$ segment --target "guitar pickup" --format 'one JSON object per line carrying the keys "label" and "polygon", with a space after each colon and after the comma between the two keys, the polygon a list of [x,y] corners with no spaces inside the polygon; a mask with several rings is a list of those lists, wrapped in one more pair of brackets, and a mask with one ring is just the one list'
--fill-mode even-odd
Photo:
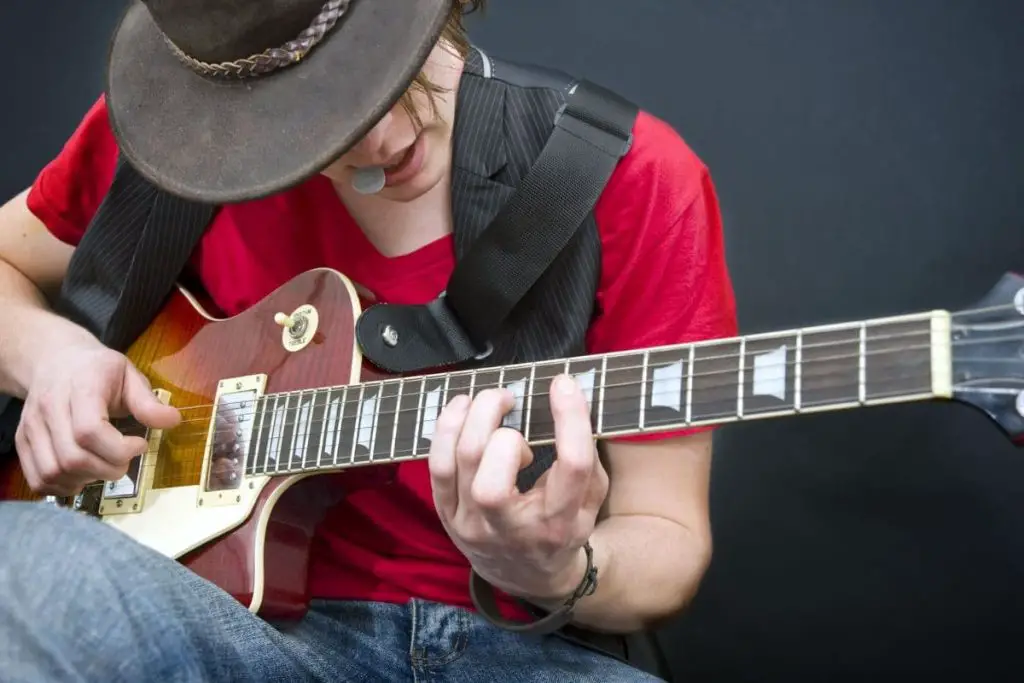
{"label": "guitar pickup", "polygon": [[239,492],[243,485],[246,463],[253,437],[257,403],[263,394],[267,379],[266,375],[259,374],[245,377],[226,379],[219,382],[207,439],[201,478],[199,505],[231,505],[241,503],[243,496]]}
{"label": "guitar pickup", "polygon": [[[151,487],[164,431],[160,429],[150,429],[133,419],[125,419],[118,426],[125,435],[143,437],[147,442],[146,451],[133,458],[125,475],[120,480],[104,482],[97,512],[101,516],[124,514],[133,514],[143,511],[146,491]],[[171,395],[167,390],[157,389],[153,393],[162,404],[169,405]]]}

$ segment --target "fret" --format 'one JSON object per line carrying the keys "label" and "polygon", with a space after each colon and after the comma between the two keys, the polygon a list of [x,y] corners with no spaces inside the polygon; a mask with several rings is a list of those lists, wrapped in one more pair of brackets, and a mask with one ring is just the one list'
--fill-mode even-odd
{"label": "fret", "polygon": [[292,440],[289,448],[288,471],[300,471],[304,468],[305,458],[308,443],[310,420],[312,409],[313,392],[305,391],[299,391],[289,421],[292,426]]}
{"label": "fret", "polygon": [[692,399],[693,389],[693,368],[695,356],[695,346],[690,344],[688,356],[686,378],[686,388],[685,411],[686,412],[685,423],[689,425],[692,421],[692,407],[693,403]]}
{"label": "fret", "polygon": [[932,395],[931,360],[931,317],[927,316],[869,323],[865,330],[864,353],[864,399],[869,402],[885,401],[889,399],[902,399],[917,395]]}
{"label": "fret", "polygon": [[524,416],[525,427],[524,432],[524,438],[528,443],[531,438],[530,428],[533,405],[536,365],[531,364],[527,382],[526,395],[526,402]]}
{"label": "fret", "polygon": [[405,385],[405,379],[404,377],[399,380],[399,385],[397,397],[394,407],[394,411],[392,415],[393,428],[392,433],[391,442],[388,455],[389,459],[394,460],[396,456],[396,445],[398,433],[398,429],[401,415],[400,414],[401,401],[403,396]]}
{"label": "fret", "polygon": [[[530,442],[547,443],[554,440],[554,420],[551,412],[550,399],[551,384],[554,378],[566,371],[566,361],[560,361],[539,363],[535,367],[533,375],[532,407],[530,411],[528,428]],[[582,376],[590,378],[589,387],[589,394],[593,394],[594,378],[592,367],[600,364],[590,361],[591,372],[588,376],[585,368]],[[579,364],[579,368],[583,368],[586,361],[573,361]]]}
{"label": "fret", "polygon": [[363,398],[367,387],[360,383],[357,390],[353,389],[346,400],[345,413],[344,417],[352,420],[345,422],[344,441],[347,456],[344,465],[349,466],[356,462],[357,449],[359,440],[359,430],[364,407]]}
{"label": "fret", "polygon": [[[644,353],[641,371],[641,397],[646,397],[646,390],[649,356],[649,352]],[[644,429],[645,411],[645,407],[646,399],[640,401],[640,404],[638,426],[641,431]]]}
{"label": "fret", "polygon": [[861,360],[860,325],[855,324],[804,329],[802,335],[800,371],[801,411],[835,407],[858,403],[860,399],[860,366]]}
{"label": "fret", "polygon": [[794,354],[795,352],[794,375],[794,407],[798,412],[802,406],[802,361],[803,339],[803,332],[799,330],[796,334],[795,347]]}
{"label": "fret", "polygon": [[286,398],[279,395],[273,395],[265,407],[264,412],[270,409],[270,419],[264,419],[266,432],[261,442],[263,461],[262,471],[266,473],[275,472],[279,469],[278,456],[280,445],[280,435],[283,430],[283,416],[284,412],[282,408]]}
{"label": "fret", "polygon": [[602,385],[603,398],[601,418],[602,434],[612,434],[638,429],[641,402],[641,379],[643,372],[643,353],[610,354],[607,358]]}
{"label": "fret", "polygon": [[[590,408],[591,423],[596,430],[600,419],[600,398],[604,383],[602,377],[606,361],[605,356],[569,360],[563,363],[560,370],[572,377],[579,387],[584,398]],[[548,417],[552,422],[552,437],[553,435],[553,417],[549,403],[547,409]],[[545,392],[550,396],[550,383]]]}
{"label": "fret", "polygon": [[356,407],[357,413],[352,452],[350,463],[354,465],[371,462],[377,438],[377,425],[382,382],[373,382],[362,385],[358,403]]}
{"label": "fret", "polygon": [[264,397],[259,397],[254,402],[253,407],[254,423],[253,430],[254,438],[251,445],[252,446],[246,454],[246,465],[245,472],[247,476],[251,476],[256,475],[259,471],[266,431],[265,426],[266,403],[267,399]]}
{"label": "fret", "polygon": [[[422,402],[418,423],[418,437],[415,450],[412,455],[426,455],[429,451],[432,441],[437,421],[441,411],[446,403],[446,396],[451,379],[447,376],[439,377],[438,376],[425,378],[424,382]],[[469,382],[467,377],[467,388]]]}
{"label": "fret", "polygon": [[415,455],[415,449],[423,403],[426,380],[422,378],[409,378],[405,382],[398,401],[393,457],[395,460],[407,459]]}
{"label": "fret", "polygon": [[524,433],[527,429],[524,412],[531,373],[531,366],[520,366],[506,369],[501,375],[502,387],[511,392],[514,397],[514,404],[512,408],[503,419],[502,426]]}
{"label": "fret", "polygon": [[692,422],[719,421],[737,416],[741,342],[735,339],[698,343],[694,348],[694,355],[690,369],[692,376],[692,390],[690,405]]}
{"label": "fret", "polygon": [[373,436],[372,445],[369,449],[371,462],[391,461],[392,457],[392,449],[395,424],[395,411],[397,407],[400,381],[391,380],[378,384],[378,397],[373,424]]}
{"label": "fret", "polygon": [[275,458],[274,462],[275,472],[288,472],[288,466],[289,430],[293,428],[292,424],[294,419],[292,415],[294,403],[296,399],[295,395],[291,393],[285,393],[280,396],[278,407],[278,418],[279,422],[275,440],[273,445]]}
{"label": "fret", "polygon": [[[471,372],[468,394],[474,398],[489,389],[495,389],[501,386],[501,380],[503,372],[501,368],[481,368]],[[452,393],[452,397],[463,392],[457,391]]]}
{"label": "fret", "polygon": [[308,421],[306,442],[302,457],[302,470],[315,468],[320,466],[323,452],[325,421],[324,417],[326,408],[326,402],[330,392],[322,389],[317,389],[312,391],[310,416]]}
{"label": "fret", "polygon": [[736,412],[737,417],[742,419],[743,415],[744,384],[743,379],[746,342],[746,337],[740,339],[740,345],[739,349],[737,385]]}
{"label": "fret", "polygon": [[647,360],[647,380],[644,387],[643,413],[644,417],[644,427],[651,429],[686,424],[686,391],[689,369],[691,346],[681,346],[651,351]]}
{"label": "fret", "polygon": [[[468,395],[472,398],[474,386],[474,371],[463,372],[461,371],[447,375],[447,381],[444,399],[441,405],[442,409],[457,395]],[[495,369],[493,372],[498,373]]]}
{"label": "fret", "polygon": [[342,436],[341,432],[345,398],[347,391],[347,387],[337,387],[331,389],[326,398],[326,407],[324,421],[324,436],[322,450],[326,460],[333,467],[338,466],[338,459],[341,448]]}
{"label": "fret", "polygon": [[341,414],[336,447],[337,453],[335,464],[341,468],[351,465],[355,460],[357,441],[357,430],[359,423],[360,408],[364,389],[362,384],[347,386],[341,404]]}
{"label": "fret", "polygon": [[799,331],[768,336],[757,335],[747,338],[744,345],[742,393],[743,399],[743,416],[750,417],[780,413],[792,412],[796,409],[797,394],[796,353]]}

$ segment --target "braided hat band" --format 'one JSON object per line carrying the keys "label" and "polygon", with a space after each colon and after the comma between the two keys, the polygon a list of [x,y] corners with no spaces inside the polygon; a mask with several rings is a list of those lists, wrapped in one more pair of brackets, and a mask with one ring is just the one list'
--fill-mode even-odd
{"label": "braided hat band", "polygon": [[214,63],[204,62],[186,54],[165,35],[163,37],[175,55],[190,69],[201,75],[217,78],[235,80],[261,76],[298,63],[317,45],[321,42],[347,10],[352,0],[327,0],[308,28],[304,30],[294,39],[279,47],[269,48],[259,53],[235,60]]}

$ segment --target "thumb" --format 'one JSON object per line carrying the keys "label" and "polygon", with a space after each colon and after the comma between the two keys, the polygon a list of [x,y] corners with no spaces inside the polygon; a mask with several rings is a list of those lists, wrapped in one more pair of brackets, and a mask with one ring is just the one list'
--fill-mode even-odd
{"label": "thumb", "polygon": [[123,380],[121,396],[124,408],[136,419],[145,426],[154,429],[169,429],[177,426],[180,420],[180,414],[178,410],[171,406],[161,403],[152,392],[152,388],[147,379],[128,361]]}

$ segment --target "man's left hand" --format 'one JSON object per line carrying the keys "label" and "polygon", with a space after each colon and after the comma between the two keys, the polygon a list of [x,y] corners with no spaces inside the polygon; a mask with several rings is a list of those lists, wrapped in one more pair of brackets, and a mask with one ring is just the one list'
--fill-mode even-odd
{"label": "man's left hand", "polygon": [[591,535],[609,487],[609,478],[598,457],[591,428],[589,407],[576,382],[564,374],[552,382],[550,402],[555,424],[556,460],[533,488],[522,494],[516,486],[517,473],[532,461],[532,452],[521,433],[500,424],[515,402],[508,390],[487,389],[471,400],[463,394],[452,399],[438,417],[429,458],[435,506],[447,532],[481,577],[506,593],[527,599],[550,600],[567,598],[583,579],[587,561],[582,547]]}

